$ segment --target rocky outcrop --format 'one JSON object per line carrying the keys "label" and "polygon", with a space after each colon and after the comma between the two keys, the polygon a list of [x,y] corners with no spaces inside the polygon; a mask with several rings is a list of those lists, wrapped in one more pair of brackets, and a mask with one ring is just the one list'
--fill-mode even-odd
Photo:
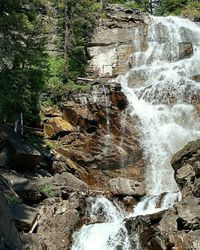
{"label": "rocky outcrop", "polygon": [[[68,248],[70,246],[72,233],[76,228],[82,225],[81,217],[85,211],[87,192],[88,188],[85,183],[69,173],[58,174],[51,178],[50,177],[42,178],[36,181],[32,178],[23,177],[16,173],[12,172],[12,175],[8,170],[5,174],[2,169],[0,177],[0,196],[1,200],[0,207],[0,216],[1,220],[0,227],[0,235],[1,239],[0,244],[0,249],[20,250],[23,249],[48,249],[59,250]],[[36,200],[29,194],[29,198],[27,198],[29,192],[43,194],[42,199]],[[31,203],[31,206],[24,204],[28,202]],[[3,174],[5,178],[1,177]],[[22,234],[20,236],[18,231]]]}
{"label": "rocky outcrop", "polygon": [[127,229],[129,236],[131,245],[131,249],[155,250],[166,250],[171,249],[175,245],[170,242],[168,235],[167,234],[167,233],[160,232],[155,226],[158,221],[162,219],[162,213],[154,214],[155,215],[144,216],[140,216],[133,218],[125,219],[125,225]]}
{"label": "rocky outcrop", "polygon": [[1,190],[0,191],[0,222],[1,220],[0,227],[0,249],[2,249],[21,250],[22,245],[21,242],[19,232],[18,232],[12,219],[12,215],[8,207],[7,201],[6,200]]}
{"label": "rocky outcrop", "polygon": [[30,169],[36,166],[42,159],[40,152],[24,140],[21,136],[10,129],[1,129],[0,132],[0,166],[6,166],[8,165],[9,167],[23,171],[23,170]]}
{"label": "rocky outcrop", "polygon": [[105,12],[106,18],[100,20],[100,24],[98,26],[94,31],[91,39],[87,47],[87,51],[90,59],[89,58],[88,68],[87,70],[89,74],[92,74],[92,76],[104,78],[111,78],[115,77],[120,74],[125,72],[129,69],[131,62],[130,56],[135,50],[133,43],[136,33],[139,33],[143,41],[142,44],[143,49],[146,48],[145,38],[147,34],[147,20],[149,20],[148,16],[140,13],[138,10],[130,9],[121,6],[115,5],[106,5]]}
{"label": "rocky outcrop", "polygon": [[[63,200],[59,198],[50,198],[44,201],[39,208],[40,214],[38,219],[37,224],[36,234],[31,233],[25,236],[24,241],[25,248],[34,246],[38,249],[45,249],[60,250],[69,249],[72,233],[77,227],[81,225],[80,214],[84,207],[83,197],[74,194],[67,200]],[[34,238],[31,242],[30,239],[34,237]]]}
{"label": "rocky outcrop", "polygon": [[[111,82],[106,84],[101,82],[94,82],[88,91],[71,92],[67,93],[63,99],[61,104],[62,116],[58,115],[59,119],[54,116],[54,121],[60,121],[53,127],[58,127],[61,120],[63,124],[65,123],[70,124],[74,128],[72,132],[66,128],[49,137],[50,143],[54,145],[54,154],[60,156],[53,160],[52,169],[54,173],[58,173],[68,169],[71,173],[75,174],[81,179],[89,185],[91,189],[97,189],[109,191],[111,189],[107,182],[112,178],[117,178],[122,172],[126,172],[127,177],[136,181],[141,181],[143,177],[143,170],[142,153],[138,137],[138,132],[136,126],[136,119],[131,117],[127,109],[127,101],[126,97],[121,90],[121,86],[117,83]],[[46,125],[51,125],[49,121],[49,114],[47,113],[44,126],[44,131]]]}
{"label": "rocky outcrop", "polygon": [[189,142],[183,149],[178,152],[172,157],[172,161],[171,164],[175,171],[175,178],[182,192],[184,198],[185,197],[191,195],[200,198],[200,191],[199,193],[200,187],[200,161],[199,163],[200,157],[200,140],[196,140],[196,141]]}

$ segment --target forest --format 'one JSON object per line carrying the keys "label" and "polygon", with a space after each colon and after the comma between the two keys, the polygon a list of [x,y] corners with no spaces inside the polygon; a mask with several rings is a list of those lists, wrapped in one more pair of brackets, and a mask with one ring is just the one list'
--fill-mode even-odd
{"label": "forest", "polygon": [[[200,1],[178,0],[154,0],[150,1],[146,0],[127,1],[123,0],[104,0],[100,1],[92,0],[64,0],[60,1],[56,0],[0,0],[0,82],[1,86],[0,91],[0,122],[15,122],[22,113],[26,124],[36,123],[40,120],[39,111],[41,103],[57,102],[58,98],[66,89],[74,87],[74,80],[79,76],[86,76],[85,68],[87,61],[87,55],[85,50],[85,46],[89,39],[93,29],[97,23],[103,12],[106,5],[112,3],[117,3],[146,12],[156,15],[180,15],[192,18],[199,18],[200,14]],[[56,35],[57,39],[54,45],[54,53],[49,53],[47,44],[49,39],[48,33],[51,28],[52,22],[56,17],[57,23]]]}

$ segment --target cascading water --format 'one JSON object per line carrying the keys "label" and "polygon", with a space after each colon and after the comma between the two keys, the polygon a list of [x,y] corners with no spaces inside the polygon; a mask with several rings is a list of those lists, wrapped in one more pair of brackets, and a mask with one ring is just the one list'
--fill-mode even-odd
{"label": "cascading water", "polygon": [[[132,56],[132,69],[124,75],[120,76],[117,80],[121,83],[123,90],[127,97],[129,102],[132,115],[138,117],[138,126],[140,130],[141,138],[141,144],[143,148],[144,156],[147,163],[145,177],[148,196],[141,201],[134,209],[133,213],[127,215],[105,198],[97,198],[92,209],[93,212],[98,210],[97,207],[100,206],[104,213],[105,219],[103,223],[97,223],[85,226],[78,232],[74,236],[74,244],[71,250],[88,250],[92,249],[105,250],[115,250],[119,246],[124,250],[131,249],[126,229],[123,223],[123,218],[153,213],[171,207],[176,201],[180,199],[177,185],[174,179],[174,173],[171,167],[170,162],[171,156],[189,141],[200,137],[200,122],[193,105],[200,89],[200,83],[193,81],[193,76],[200,75],[200,26],[187,20],[176,17],[153,17],[149,27],[147,39],[147,50],[141,49],[139,29],[135,33],[135,52]],[[184,58],[180,57],[180,47],[182,42],[193,43],[193,55],[189,58]],[[159,195],[166,192],[158,209],[157,206]],[[135,249],[140,250],[139,243],[135,245]],[[136,232],[135,241],[138,241],[138,236]]]}

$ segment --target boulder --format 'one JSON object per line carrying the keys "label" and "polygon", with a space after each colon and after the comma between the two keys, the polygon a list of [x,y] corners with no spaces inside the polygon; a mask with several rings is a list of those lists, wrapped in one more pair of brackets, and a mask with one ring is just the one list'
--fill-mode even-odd
{"label": "boulder", "polygon": [[171,161],[172,167],[173,167],[175,171],[179,169],[184,163],[187,160],[189,164],[192,160],[192,162],[196,162],[196,161],[200,160],[200,139],[197,139],[199,140],[189,142],[189,143],[184,146],[183,149],[182,149],[175,154],[173,156]]}
{"label": "boulder", "polygon": [[7,165],[11,167],[20,171],[33,168],[34,167],[42,160],[42,156],[38,150],[37,150],[20,136],[20,135],[14,132],[13,130],[9,129],[5,129],[0,131],[0,139],[1,143],[0,154],[0,162],[1,166],[5,166]]}
{"label": "boulder", "polygon": [[186,58],[190,58],[193,54],[193,45],[189,42],[180,42],[179,45],[179,60],[181,60]]}
{"label": "boulder", "polygon": [[12,214],[12,219],[15,223],[16,226],[19,231],[23,231],[27,232],[31,229],[33,225],[36,220],[38,213],[36,209],[27,205],[14,202],[9,204],[9,208]]}
{"label": "boulder", "polygon": [[52,136],[62,132],[63,133],[71,132],[76,130],[74,126],[67,121],[63,119],[61,118],[63,117],[52,117],[54,118],[49,118],[44,126],[44,132],[46,136],[52,137]]}
{"label": "boulder", "polygon": [[53,198],[45,200],[45,201],[40,210],[40,218],[38,222],[37,233],[38,240],[44,248],[41,249],[61,250],[70,249],[72,239],[71,238],[73,232],[82,224],[80,219],[79,214],[83,208],[82,207],[82,201],[84,198],[74,194],[66,201],[58,198]]}
{"label": "boulder", "polygon": [[178,184],[181,189],[183,197],[185,197],[189,195],[194,196],[199,198],[200,196],[200,190],[199,192],[200,184],[200,161],[199,163],[200,157],[200,141],[198,138],[198,140],[190,142],[172,157],[172,166],[175,170],[175,178]]}
{"label": "boulder", "polygon": [[200,75],[194,75],[192,78],[194,81],[199,82],[200,82]]}
{"label": "boulder", "polygon": [[88,192],[89,187],[85,182],[79,179],[70,173],[65,172],[59,173],[52,177],[49,177],[33,179],[31,176],[26,178],[21,175],[17,173],[1,172],[1,173],[6,181],[9,182],[11,187],[16,193],[9,194],[9,197],[13,197],[12,199],[10,198],[8,199],[16,201],[21,199],[27,204],[35,204],[40,202],[48,197],[59,196],[63,195],[68,197],[71,192],[79,191],[80,192]]}
{"label": "boulder", "polygon": [[109,188],[109,189],[113,194],[118,195],[122,195],[126,196],[128,195],[139,196],[143,196],[145,195],[145,191],[144,184],[141,182],[136,181],[124,178],[113,178],[115,179],[111,179],[108,184]]}
{"label": "boulder", "polygon": [[159,230],[154,226],[150,220],[148,215],[146,216],[141,216],[125,219],[124,223],[128,233],[131,245],[131,249],[140,248],[140,249],[149,250],[165,250],[172,249],[173,244],[170,241],[167,235],[167,234],[159,232]]}
{"label": "boulder", "polygon": [[183,199],[180,204],[177,205],[178,218],[177,219],[178,229],[180,230],[189,231],[193,230],[192,231],[200,230],[200,202],[199,198],[193,197],[194,196],[190,196]]}
{"label": "boulder", "polygon": [[195,176],[195,172],[193,167],[191,165],[187,164],[185,165],[179,169],[177,170],[176,175],[176,180],[180,187],[183,188],[185,185],[193,180]]}
{"label": "boulder", "polygon": [[89,188],[89,186],[84,182],[76,177],[70,173],[65,172],[61,174],[56,174],[54,178],[57,185],[60,186],[68,187],[72,189],[73,191],[77,190],[75,191],[87,192]]}

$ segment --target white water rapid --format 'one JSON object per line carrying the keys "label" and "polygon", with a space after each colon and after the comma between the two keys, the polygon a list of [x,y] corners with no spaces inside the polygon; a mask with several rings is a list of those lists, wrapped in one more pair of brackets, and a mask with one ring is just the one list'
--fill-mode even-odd
{"label": "white water rapid", "polygon": [[[200,26],[190,21],[176,17],[153,17],[149,27],[147,39],[147,49],[142,48],[142,43],[140,40],[140,31],[136,28],[134,45],[135,52],[132,56],[132,69],[125,74],[118,77],[117,81],[121,83],[123,90],[127,97],[129,102],[129,109],[133,116],[138,116],[138,125],[141,136],[141,144],[143,148],[144,156],[147,163],[145,176],[146,180],[146,189],[148,196],[139,203],[128,216],[120,208],[113,204],[106,198],[97,198],[93,203],[91,214],[91,218],[95,217],[94,224],[88,225],[84,225],[79,232],[75,233],[73,237],[74,243],[71,250],[116,250],[119,245],[121,250],[131,250],[128,234],[123,222],[124,218],[153,213],[171,207],[176,201],[180,199],[177,185],[174,179],[174,173],[170,164],[171,157],[175,153],[187,142],[200,137],[200,122],[193,106],[200,90],[200,83],[193,80],[194,76],[200,75]],[[180,57],[180,50],[183,43],[192,43],[193,47],[193,55],[189,58]],[[95,223],[96,217],[98,213],[102,214],[104,219],[103,223]],[[135,237],[135,249],[140,250],[139,237],[136,232]],[[159,195],[166,192],[158,209],[156,205],[159,199]]]}

